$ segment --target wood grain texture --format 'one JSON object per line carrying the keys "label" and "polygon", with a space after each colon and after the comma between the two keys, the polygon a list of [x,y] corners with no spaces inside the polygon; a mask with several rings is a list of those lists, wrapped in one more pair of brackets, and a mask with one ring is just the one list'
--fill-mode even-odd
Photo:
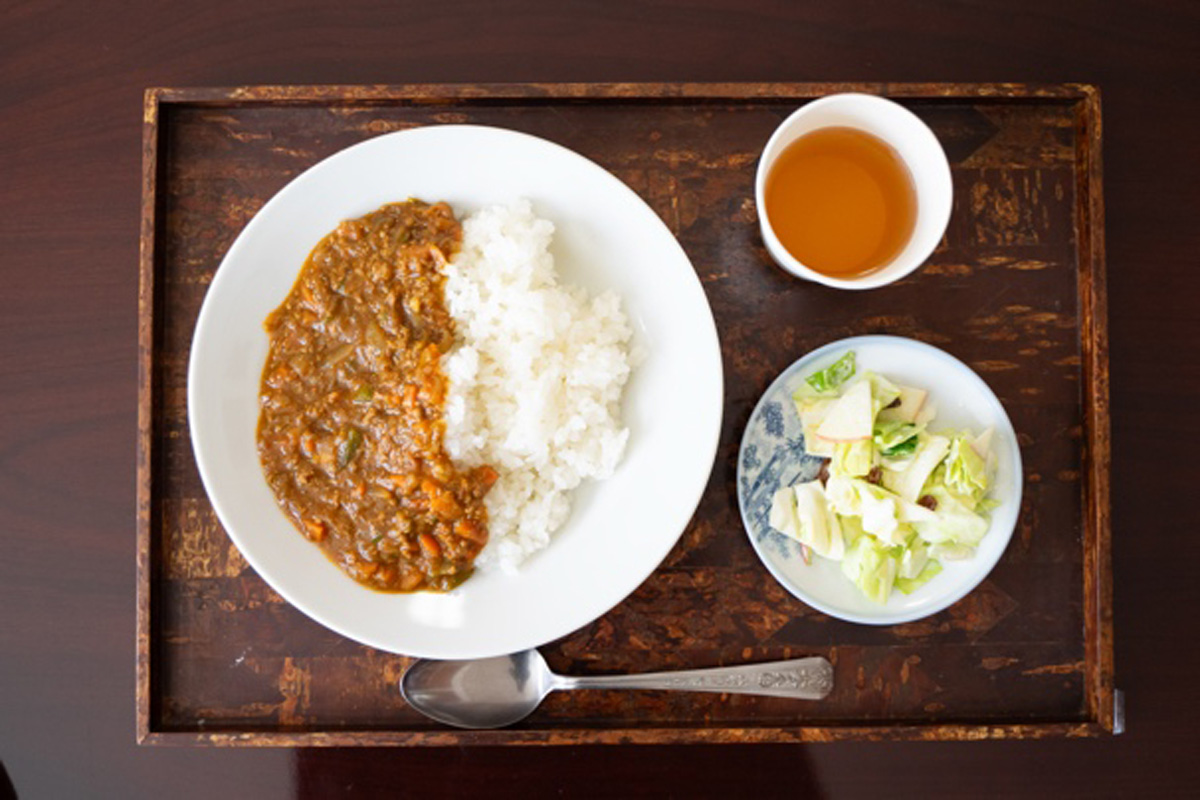
{"label": "wood grain texture", "polygon": [[153,644],[151,634],[152,627],[151,602],[156,560],[152,558],[153,539],[149,526],[152,512],[153,490],[156,482],[154,458],[155,422],[155,322],[161,318],[155,307],[156,281],[155,251],[157,215],[158,133],[158,100],[151,92],[144,99],[142,155],[143,171],[139,266],[138,323],[137,496],[137,610],[136,677],[138,688],[136,695],[137,737],[143,740],[149,732],[152,693],[150,667]]}
{"label": "wood grain texture", "polygon": [[1093,189],[1102,185],[1102,122],[1099,91],[1090,87],[1077,111],[1081,161],[1076,192],[1087,200],[1079,205],[1077,232],[1080,248],[1081,273],[1090,273],[1091,279],[1081,281],[1080,301],[1083,339],[1091,343],[1084,353],[1083,371],[1084,387],[1083,397],[1087,436],[1084,453],[1086,479],[1084,483],[1085,533],[1084,553],[1088,704],[1091,714],[1112,729],[1114,716],[1114,685],[1111,550],[1111,441],[1109,395],[1107,304],[1107,280],[1105,260],[1103,192]]}
{"label": "wood grain texture", "polygon": [[[162,211],[142,263],[153,264],[143,354],[153,354],[143,399],[142,477],[152,499],[140,519],[142,602],[151,612],[139,662],[139,729],[144,741],[220,744],[673,743],[1075,736],[1111,730],[1111,665],[1101,659],[1111,626],[1096,602],[1106,581],[1107,509],[1093,510],[1108,461],[1086,461],[1106,427],[1105,354],[1094,347],[1104,330],[1103,310],[1092,194],[1100,190],[1088,149],[1099,144],[1098,98],[1087,86],[798,84],[490,85],[153,89],[147,92],[147,163],[146,212]],[[688,250],[708,294],[721,334],[727,377],[727,413],[714,474],[696,516],[660,570],[613,612],[542,650],[555,668],[574,673],[676,669],[822,653],[836,665],[836,689],[826,703],[802,707],[776,700],[712,695],[598,692],[552,696],[530,720],[512,730],[482,733],[447,732],[406,707],[395,688],[408,660],[355,645],[305,619],[262,583],[231,546],[204,495],[191,456],[186,417],[186,362],[194,321],[217,263],[241,228],[283,183],[320,159],[363,138],[421,125],[467,122],[524,130],[570,146],[614,172],[650,203]],[[882,629],[846,625],[810,610],[769,579],[745,541],[732,492],[736,446],[749,409],[774,375],[802,353],[836,337],[870,332],[895,333],[936,343],[970,362],[999,393],[1018,429],[1028,476],[1019,531],[1005,559],[980,589],[933,619]],[[795,102],[842,90],[881,92],[904,100],[935,129],[951,157],[958,201],[946,239],[922,272],[881,292],[847,295],[794,281],[771,264],[758,237],[751,187],[758,149]]]}

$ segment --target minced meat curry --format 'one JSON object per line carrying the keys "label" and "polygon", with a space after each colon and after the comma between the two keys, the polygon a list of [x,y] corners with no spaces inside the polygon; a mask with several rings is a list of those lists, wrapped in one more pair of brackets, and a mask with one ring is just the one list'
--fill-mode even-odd
{"label": "minced meat curry", "polygon": [[267,480],[282,508],[304,536],[319,544],[330,558],[357,581],[382,591],[449,590],[470,576],[475,558],[487,540],[487,514],[482,500],[497,476],[488,466],[458,471],[445,451],[443,409],[448,385],[439,363],[454,341],[454,323],[445,306],[442,265],[458,251],[463,231],[447,205],[408,200],[342,223],[313,249],[288,297],[265,321],[271,345],[261,383],[258,447]]}

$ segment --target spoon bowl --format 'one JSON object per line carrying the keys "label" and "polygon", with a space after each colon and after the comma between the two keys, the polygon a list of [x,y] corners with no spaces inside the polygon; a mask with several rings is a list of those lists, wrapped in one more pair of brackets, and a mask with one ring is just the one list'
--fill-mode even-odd
{"label": "spoon bowl", "polygon": [[554,686],[554,676],[537,650],[527,650],[515,654],[475,660],[418,660],[405,672],[400,682],[401,693],[410,705],[435,720],[461,728],[480,729],[503,727],[520,721],[534,711]]}
{"label": "spoon bowl", "polygon": [[533,712],[550,692],[557,690],[586,689],[664,689],[745,694],[813,700],[823,699],[833,688],[833,668],[825,658],[815,657],[756,664],[672,672],[576,678],[554,674],[536,649],[526,651],[485,659],[449,661],[419,660],[412,664],[400,680],[400,691],[409,705],[434,720],[460,728],[483,729],[503,727],[520,721]]}

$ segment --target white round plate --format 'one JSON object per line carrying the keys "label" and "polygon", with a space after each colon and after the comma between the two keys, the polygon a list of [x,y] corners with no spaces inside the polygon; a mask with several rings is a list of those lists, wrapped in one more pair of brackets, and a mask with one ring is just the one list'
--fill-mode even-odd
{"label": "white round plate", "polygon": [[[432,126],[380,136],[337,153],[297,177],[264,206],[237,238],[214,277],[196,325],[188,376],[189,423],[196,458],[208,495],[226,531],[250,564],[278,593],[313,619],[350,638],[386,651],[431,658],[478,658],[530,648],[562,636],[601,616],[639,586],[673,547],[699,501],[713,464],[722,416],[722,366],[715,325],[703,289],[684,251],[652,209],[616,177],[573,151],[529,135],[485,126]],[[448,201],[460,216],[486,205],[528,197],[536,213],[557,226],[552,248],[563,279],[595,289],[611,288],[619,292],[645,354],[626,389],[622,418],[632,431],[625,458],[611,479],[582,486],[574,495],[572,516],[545,550],[528,559],[517,574],[483,570],[451,593],[388,594],[371,591],[349,578],[294,529],[277,505],[262,473],[256,449],[259,380],[269,346],[262,321],[285,298],[310,250],[339,223],[409,197]]]}
{"label": "white round plate", "polygon": [[[1006,549],[1018,517],[1022,491],[1022,465],[1015,433],[1004,408],[985,382],[962,362],[936,347],[909,339],[889,336],[865,336],[845,339],[818,348],[792,364],[767,389],[751,415],[739,451],[737,475],[739,509],[753,547],[771,574],[798,599],[831,616],[857,623],[884,625],[913,621],[941,611],[965,596],[987,576]],[[938,410],[931,429],[968,429],[978,432],[994,426],[993,446],[997,459],[993,496],[1000,504],[992,513],[990,528],[971,560],[943,561],[943,571],[909,596],[894,590],[886,604],[873,603],[842,573],[840,563],[813,555],[811,566],[803,563],[797,542],[772,529],[767,522],[772,495],[779,487],[816,478],[822,459],[805,455],[800,420],[791,401],[792,392],[814,371],[833,362],[848,350],[855,350],[859,371],[872,370],[899,384],[925,389]]]}

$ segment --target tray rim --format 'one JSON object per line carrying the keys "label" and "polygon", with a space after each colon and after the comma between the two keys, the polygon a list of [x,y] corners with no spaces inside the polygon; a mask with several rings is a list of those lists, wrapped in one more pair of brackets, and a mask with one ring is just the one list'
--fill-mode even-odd
{"label": "tray rim", "polygon": [[[610,83],[442,83],[349,85],[256,85],[232,87],[150,87],[144,93],[138,311],[136,695],[136,742],[148,745],[278,746],[413,746],[739,743],[916,740],[960,740],[1093,737],[1114,733],[1114,690],[1110,473],[1111,457],[1101,111],[1100,88],[1087,83],[701,82]],[[1083,541],[1085,682],[1086,718],[1011,724],[986,723],[856,724],[772,727],[521,728],[492,731],[391,731],[374,729],[327,731],[176,731],[154,728],[153,624],[155,563],[152,507],[158,463],[154,449],[158,387],[155,381],[156,332],[161,322],[156,290],[159,148],[164,108],[172,106],[325,105],[402,102],[420,104],[590,101],[663,103],[809,99],[836,92],[860,92],[901,99],[988,100],[1071,103],[1076,115],[1076,219],[1083,418]]]}
{"label": "tray rim", "polygon": [[845,725],[685,728],[679,727],[611,728],[565,728],[478,730],[434,729],[418,731],[394,731],[379,729],[350,729],[335,731],[284,731],[254,730],[234,732],[157,731],[147,734],[138,744],[176,746],[259,747],[499,746],[592,745],[765,744],[806,744],[851,741],[978,741],[1011,739],[1092,738],[1111,733],[1096,722],[1078,722],[943,724]]}

